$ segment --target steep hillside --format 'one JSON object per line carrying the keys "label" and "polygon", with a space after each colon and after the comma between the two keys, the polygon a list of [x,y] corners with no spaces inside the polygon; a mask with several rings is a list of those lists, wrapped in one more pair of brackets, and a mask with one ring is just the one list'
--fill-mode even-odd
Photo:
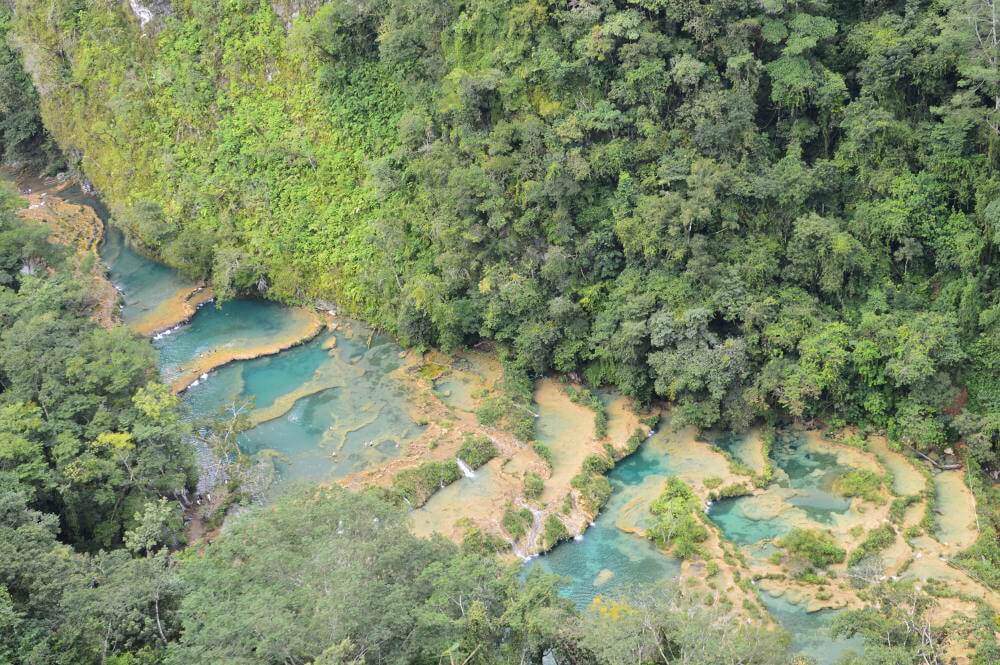
{"label": "steep hillside", "polygon": [[[871,424],[908,443],[938,447],[965,435],[991,464],[998,399],[989,379],[997,356],[994,254],[1000,237],[1000,181],[994,169],[998,133],[996,49],[983,35],[994,29],[989,8],[960,0],[913,4],[686,2],[675,0],[546,2],[280,1],[82,3],[77,0],[15,1],[14,39],[40,92],[44,122],[66,152],[108,199],[119,224],[148,249],[199,277],[211,276],[221,296],[247,291],[291,302],[327,297],[413,344],[449,348],[491,337],[509,354],[509,368],[531,376],[551,369],[581,372],[593,384],[614,384],[628,395],[674,399],[688,423],[744,427],[756,417],[778,414]],[[978,415],[953,419],[966,405]]]}

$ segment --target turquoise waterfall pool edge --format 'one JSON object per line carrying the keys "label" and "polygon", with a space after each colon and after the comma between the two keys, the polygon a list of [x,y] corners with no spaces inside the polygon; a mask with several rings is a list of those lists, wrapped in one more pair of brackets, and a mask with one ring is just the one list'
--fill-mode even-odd
{"label": "turquoise waterfall pool edge", "polygon": [[[645,442],[636,453],[622,461],[608,474],[614,492],[595,522],[578,541],[568,541],[526,564],[525,573],[537,567],[566,578],[563,594],[581,608],[585,608],[596,596],[627,597],[630,589],[650,586],[665,579],[676,578],[680,569],[680,562],[666,555],[645,539],[623,531],[616,526],[618,513],[628,501],[628,489],[637,487],[653,475],[665,479],[671,474],[669,455],[651,455]],[[829,634],[829,626],[836,613],[832,611],[808,613],[802,607],[760,591],[761,602],[790,634],[792,649],[816,659],[818,665],[832,665],[848,652],[862,650],[861,639],[833,639]],[[748,545],[783,534],[786,527],[774,521],[748,519],[738,513],[739,498],[715,503],[710,516],[720,527],[726,537],[740,545]],[[791,466],[790,483],[810,477],[813,459],[795,460],[794,455],[783,457],[779,454],[777,463]],[[824,458],[819,464],[831,461]]]}
{"label": "turquoise waterfall pool edge", "polygon": [[[537,566],[570,579],[563,592],[581,607],[598,594],[613,596],[627,595],[630,589],[677,576],[680,563],[662,554],[649,542],[615,527],[616,512],[626,500],[626,488],[635,486],[651,475],[668,475],[669,460],[644,455],[645,446],[617,466],[609,475],[615,491],[607,506],[581,541],[562,544],[550,553],[527,564],[526,571]],[[355,414],[365,406],[349,399],[349,395],[370,392],[332,388],[301,398],[287,413],[244,434],[241,443],[251,450],[274,449],[274,440],[286,443],[277,450],[296,471],[291,475],[298,480],[321,480],[334,465],[329,450],[322,450],[322,442],[334,425],[334,419],[327,417],[338,403]],[[237,362],[214,373],[210,380],[188,391],[185,400],[198,415],[206,415],[222,401],[256,396],[259,408],[271,404],[318,370],[325,352],[319,339],[263,360]],[[173,270],[139,255],[128,247],[119,231],[111,231],[101,254],[110,259],[112,278],[125,294],[125,321],[142,314],[185,283]],[[193,338],[204,321],[208,321],[211,340],[224,343],[230,329],[245,329],[241,315],[269,330],[273,326],[256,308],[280,312],[280,305],[245,301],[235,307],[199,313],[190,325],[157,344],[169,363],[179,364],[206,346]],[[829,613],[809,615],[796,606],[764,594],[763,603],[792,634],[794,647],[826,664],[852,645],[835,642],[819,634],[828,623]],[[370,425],[386,417],[378,412],[369,423],[342,433],[341,445],[361,443],[360,453],[391,454],[400,442],[390,437],[371,445],[384,431]],[[345,455],[342,470],[346,473],[365,463],[364,455]],[[391,417],[412,437],[411,428],[398,413]],[[722,521],[720,526],[734,536],[739,529]],[[366,355],[358,349],[348,349],[355,360]],[[297,370],[282,369],[284,363],[295,365]],[[226,325],[227,319],[241,321],[235,326]]]}

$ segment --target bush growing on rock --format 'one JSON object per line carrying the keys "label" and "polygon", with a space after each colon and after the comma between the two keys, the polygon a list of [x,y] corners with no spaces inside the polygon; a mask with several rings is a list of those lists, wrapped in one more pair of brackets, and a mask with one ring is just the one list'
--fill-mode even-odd
{"label": "bush growing on rock", "polygon": [[527,533],[533,522],[534,518],[530,510],[526,509],[516,509],[510,506],[505,512],[500,523],[504,529],[514,540],[518,540]]}
{"label": "bush growing on rock", "polygon": [[437,490],[461,478],[462,474],[457,462],[453,459],[441,461],[430,461],[413,468],[402,470],[395,478],[393,484],[393,491],[400,497],[406,499],[412,507],[419,507],[425,504]]}
{"label": "bush growing on rock", "polygon": [[668,549],[673,555],[683,559],[703,555],[703,549],[700,544],[708,539],[709,533],[700,518],[700,504],[698,499],[686,484],[678,478],[670,477],[663,491],[650,507],[650,512],[657,517],[656,524],[647,531],[647,536],[661,547]]}
{"label": "bush growing on rock", "polygon": [[784,549],[793,567],[806,568],[824,568],[843,561],[847,552],[837,544],[832,534],[826,531],[796,527],[783,537],[777,541],[777,545]]}
{"label": "bush growing on rock", "polygon": [[852,566],[858,563],[863,559],[876,554],[890,547],[895,543],[897,535],[895,530],[890,524],[886,524],[870,531],[865,539],[851,554],[848,560],[848,564]]}
{"label": "bush growing on rock", "polygon": [[530,499],[536,499],[540,497],[544,490],[544,481],[537,473],[529,472],[524,475],[524,481],[523,485],[524,489],[524,495]]}
{"label": "bush growing on rock", "polygon": [[477,469],[483,466],[497,455],[497,449],[494,443],[486,435],[476,435],[466,432],[463,444],[458,451],[457,456],[472,468]]}
{"label": "bush growing on rock", "polygon": [[549,514],[544,521],[543,534],[545,548],[551,548],[559,542],[563,540],[569,539],[570,535],[563,522],[555,514]]}
{"label": "bush growing on rock", "polygon": [[592,515],[596,514],[604,505],[610,496],[612,491],[610,481],[602,475],[582,472],[571,480],[571,486],[580,492],[582,505],[586,511]]}
{"label": "bush growing on rock", "polygon": [[535,452],[546,464],[552,470],[554,463],[554,456],[550,447],[542,442],[536,441],[532,443],[532,448]]}
{"label": "bush growing on rock", "polygon": [[880,504],[884,504],[883,489],[885,485],[885,477],[867,469],[854,469],[844,475],[836,481],[835,488],[837,492],[846,497],[859,497],[866,501]]}

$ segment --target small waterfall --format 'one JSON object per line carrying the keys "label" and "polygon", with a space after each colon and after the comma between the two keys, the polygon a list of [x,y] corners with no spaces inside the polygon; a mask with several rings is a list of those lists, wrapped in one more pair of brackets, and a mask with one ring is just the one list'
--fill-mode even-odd
{"label": "small waterfall", "polygon": [[475,474],[473,470],[460,458],[456,457],[456,462],[462,473],[466,478],[475,478]]}
{"label": "small waterfall", "polygon": [[508,540],[514,553],[522,562],[526,562],[530,561],[533,557],[524,554],[516,544],[513,540],[508,539]]}

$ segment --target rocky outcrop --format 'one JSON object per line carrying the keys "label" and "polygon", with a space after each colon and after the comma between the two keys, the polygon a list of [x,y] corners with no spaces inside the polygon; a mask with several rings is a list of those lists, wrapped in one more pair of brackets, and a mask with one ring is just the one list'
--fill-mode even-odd
{"label": "rocky outcrop", "polygon": [[308,16],[313,15],[326,0],[272,0],[271,4],[276,14],[280,17],[287,28],[289,28],[294,20],[300,16]]}
{"label": "rocky outcrop", "polygon": [[162,25],[163,19],[168,16],[172,15],[173,11],[170,0],[129,0],[128,4],[132,13],[139,22],[140,28],[145,31],[154,30],[158,30]]}

